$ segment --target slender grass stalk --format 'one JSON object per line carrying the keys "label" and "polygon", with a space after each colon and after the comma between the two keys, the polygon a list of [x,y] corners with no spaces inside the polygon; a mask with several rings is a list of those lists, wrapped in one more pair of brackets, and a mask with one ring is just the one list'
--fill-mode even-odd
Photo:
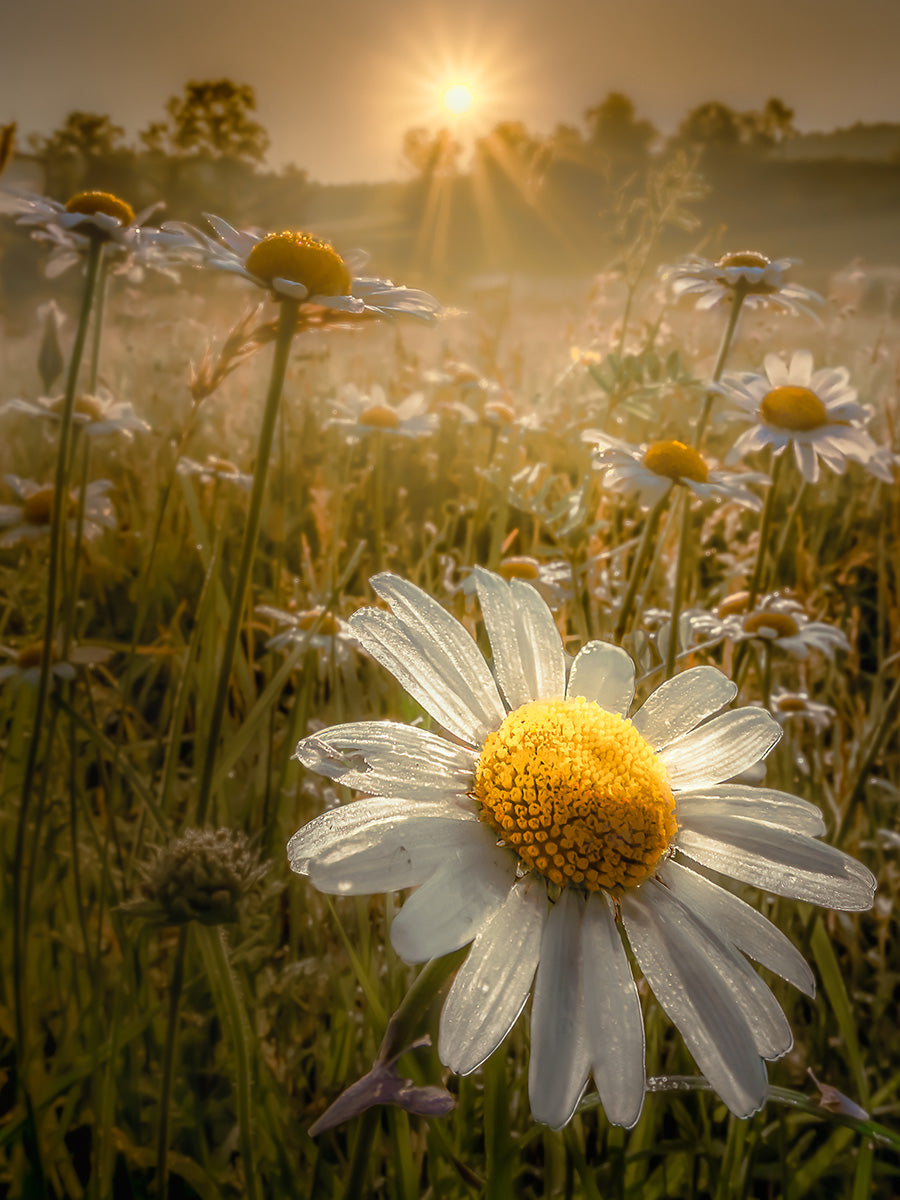
{"label": "slender grass stalk", "polygon": [[651,511],[646,521],[625,594],[614,631],[614,637],[617,642],[621,640],[628,626],[628,623],[653,545],[659,522],[668,502],[671,488],[661,498]]}
{"label": "slender grass stalk", "polygon": [[184,981],[188,926],[183,926],[179,932],[179,936],[169,993],[166,1036],[163,1054],[159,1120],[157,1135],[156,1178],[157,1194],[161,1200],[166,1200],[168,1193],[168,1157],[171,1093],[174,1074],[174,1060],[178,1031],[180,1003]]}
{"label": "slender grass stalk", "polygon": [[[736,333],[739,318],[747,292],[745,280],[739,279],[733,290],[728,319],[721,341],[711,381],[716,384],[721,377]],[[694,446],[699,447],[702,443],[714,398],[716,393],[709,389],[705,396],[694,440]]]}
{"label": "slender grass stalk", "polygon": [[258,537],[267,475],[279,405],[300,302],[290,299],[281,299],[269,387],[258,442],[253,485],[242,543],[211,718],[209,724],[203,770],[199,786],[195,820],[198,826],[205,824],[211,800],[216,753],[229,690],[229,683],[243,617],[245,599]]}
{"label": "slender grass stalk", "polygon": [[690,551],[691,508],[689,491],[685,488],[681,500],[682,506],[676,569],[670,618],[669,634],[666,657],[665,677],[666,681],[673,676],[679,641],[679,625],[686,587],[688,562]]}

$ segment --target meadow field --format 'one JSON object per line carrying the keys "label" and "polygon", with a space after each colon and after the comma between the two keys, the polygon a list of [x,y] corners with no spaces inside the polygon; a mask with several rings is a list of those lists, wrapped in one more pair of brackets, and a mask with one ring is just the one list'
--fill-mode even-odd
{"label": "meadow field", "polygon": [[[862,311],[857,287],[793,307],[788,284],[810,282],[796,266],[763,287],[745,255],[706,308],[659,272],[651,246],[641,269],[554,279],[505,273],[453,283],[417,279],[444,307],[428,321],[310,302],[214,269],[186,251],[167,274],[115,271],[129,250],[83,230],[57,308],[11,314],[0,332],[0,896],[0,1195],[14,1197],[476,1198],[889,1197],[900,1191],[900,951],[898,947],[900,568],[898,326],[889,309]],[[522,588],[536,589],[569,657],[593,640],[622,647],[636,664],[636,708],[666,680],[710,666],[735,683],[722,700],[782,735],[730,759],[736,805],[759,793],[755,848],[719,858],[690,848],[678,803],[660,864],[673,876],[688,862],[763,913],[811,965],[815,996],[785,981],[770,955],[758,975],[721,929],[704,932],[735,994],[764,976],[793,1033],[792,1045],[765,1043],[750,999],[732,1020],[696,997],[666,1000],[632,923],[620,947],[636,977],[645,1035],[646,1091],[639,1119],[610,1121],[616,1098],[591,1081],[560,1129],[535,1118],[529,1078],[531,1002],[484,1065],[458,1076],[438,1056],[440,1010],[471,933],[427,963],[392,948],[390,925],[416,892],[359,885],[291,872],[285,845],[307,822],[355,803],[366,755],[327,741],[331,726],[385,719],[445,737],[421,682],[440,650],[411,652],[400,686],[352,614],[383,603],[369,581],[384,571],[414,584],[462,623],[504,684],[500,623],[484,619],[478,599],[529,606]],[[763,1105],[751,1116],[701,1068],[756,1029],[754,1060],[770,1059]],[[605,884],[621,931],[632,890],[668,893],[664,875],[637,885]],[[816,854],[828,842],[876,877],[875,903],[857,899],[866,872]],[[592,887],[545,877],[553,911]],[[395,632],[426,610],[416,592],[405,610],[394,592]],[[714,1050],[684,1045],[690,1022],[702,1024]],[[450,722],[448,757],[466,741]],[[5,236],[29,237],[5,215]]]}

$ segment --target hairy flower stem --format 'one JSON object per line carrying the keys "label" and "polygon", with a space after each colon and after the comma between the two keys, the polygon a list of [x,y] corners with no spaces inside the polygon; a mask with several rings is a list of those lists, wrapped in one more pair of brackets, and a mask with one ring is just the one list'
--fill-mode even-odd
{"label": "hairy flower stem", "polygon": [[[390,1061],[414,1040],[416,1029],[448,980],[465,958],[470,947],[466,946],[447,955],[430,960],[419,974],[398,1008],[389,1020],[377,1057],[378,1061]],[[352,1159],[343,1194],[345,1200],[354,1200],[366,1194],[365,1181],[370,1164],[371,1150],[380,1117],[379,1108],[373,1107],[366,1110],[359,1118]]]}
{"label": "hairy flower stem", "polygon": [[233,968],[230,962],[224,929],[220,926],[215,928],[196,926],[196,933],[221,1018],[230,1028],[234,1048],[236,1079],[236,1106],[244,1181],[244,1193],[249,1200],[257,1200],[258,1194],[254,1157],[251,1114],[252,1110],[251,1096],[252,1092],[250,1040],[250,1031]]}
{"label": "hairy flower stem", "polygon": [[258,442],[254,478],[237,571],[211,718],[208,727],[203,770],[199,786],[195,825],[202,826],[206,821],[211,800],[216,755],[228,695],[230,678],[244,612],[244,606],[259,530],[268,469],[282,390],[300,302],[284,298],[281,303],[269,386]]}
{"label": "hairy flower stem", "polygon": [[[40,666],[31,736],[24,770],[12,868],[13,918],[13,981],[16,1038],[20,1080],[24,1087],[26,1054],[26,1025],[27,937],[28,915],[27,889],[23,887],[26,875],[25,849],[30,805],[43,743],[42,735],[46,726],[45,714],[49,694],[67,512],[68,484],[76,391],[104,244],[98,239],[92,239],[89,246],[81,307],[69,367],[61,415],[50,523],[50,540],[45,613]],[[36,854],[38,846],[38,829],[32,838]]]}
{"label": "hairy flower stem", "polygon": [[[776,494],[783,469],[785,453],[774,457],[770,479],[759,527],[757,553],[753,571],[748,588],[746,611],[751,612],[765,583],[765,566],[767,550],[772,524]],[[736,649],[732,674],[734,681],[740,686],[743,666],[746,660],[747,642],[741,642]]]}
{"label": "hairy flower stem", "polygon": [[184,925],[180,930],[169,994],[166,1036],[163,1055],[159,1118],[157,1137],[156,1183],[159,1200],[166,1200],[168,1192],[168,1149],[170,1108],[174,1066],[174,1058],[178,1029],[180,1002],[184,979],[188,925]]}
{"label": "hairy flower stem", "polygon": [[681,498],[682,507],[675,580],[674,584],[666,658],[665,681],[673,676],[679,641],[679,622],[684,599],[688,563],[691,519],[690,493],[685,489]]}
{"label": "hairy flower stem", "polygon": [[668,490],[652,509],[646,521],[630,576],[625,596],[622,602],[614,633],[615,642],[620,642],[627,628],[628,623],[653,545],[660,519],[670,496]]}
{"label": "hairy flower stem", "polygon": [[[746,283],[740,279],[733,290],[728,321],[724,331],[712,377],[712,382],[717,384],[722,374],[735,336],[740,314],[746,294]],[[704,403],[698,423],[694,443],[695,448],[701,445],[716,392],[708,390],[704,399]]]}

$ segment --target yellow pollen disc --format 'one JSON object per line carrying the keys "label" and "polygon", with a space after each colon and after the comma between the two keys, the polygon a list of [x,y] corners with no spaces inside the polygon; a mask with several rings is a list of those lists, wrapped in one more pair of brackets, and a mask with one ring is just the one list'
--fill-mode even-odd
{"label": "yellow pollen disc", "polygon": [[755,268],[763,269],[769,265],[771,260],[760,252],[744,250],[725,254],[715,264],[722,269],[738,267]]}
{"label": "yellow pollen disc", "polygon": [[791,431],[809,431],[830,424],[827,411],[821,399],[809,388],[791,385],[775,387],[763,398],[760,409],[760,416],[767,424]]}
{"label": "yellow pollen disc", "polygon": [[342,259],[330,244],[305,233],[286,232],[267,236],[256,244],[246,257],[245,266],[250,273],[267,282],[280,278],[303,284],[311,295],[332,296],[349,294],[351,286],[350,274]]}
{"label": "yellow pollen disc", "polygon": [[[97,421],[103,418],[104,412],[101,402],[95,397],[88,394],[83,394],[76,397],[73,408],[74,413],[88,417],[90,421]],[[54,411],[61,412],[64,406],[65,397],[60,397],[52,406]]]}
{"label": "yellow pollen disc", "polygon": [[508,580],[515,579],[537,579],[539,575],[539,564],[537,560],[529,556],[509,556],[500,561],[497,572],[504,578]]}
{"label": "yellow pollen disc", "polygon": [[499,728],[487,737],[476,771],[475,793],[481,816],[517,854],[526,868],[534,868],[558,886],[573,884],[589,890],[606,889],[617,893],[648,878],[667,851],[677,829],[674,800],[662,762],[628,721],[581,697],[567,700],[543,700],[527,703],[510,713]]}
{"label": "yellow pollen disc", "polygon": [[799,627],[796,621],[790,614],[783,612],[759,612],[750,614],[743,622],[743,627],[746,632],[751,634],[756,633],[763,629],[775,631],[777,638],[795,636],[799,631]]}
{"label": "yellow pollen disc", "polygon": [[684,479],[705,483],[708,479],[708,469],[703,459],[697,451],[681,442],[675,440],[658,442],[649,446],[642,459],[642,464],[655,474],[666,477],[677,483]]}
{"label": "yellow pollen disc", "polygon": [[[23,647],[18,653],[16,662],[19,668],[25,670],[40,664],[43,652],[43,642],[39,641]],[[59,655],[55,647],[51,647],[50,662],[59,662]]]}
{"label": "yellow pollen disc", "polygon": [[486,418],[503,425],[510,425],[515,422],[516,416],[514,408],[509,404],[503,401],[491,401],[484,405],[484,413]]}
{"label": "yellow pollen disc", "polygon": [[[23,515],[26,522],[37,525],[45,525],[50,523],[55,489],[51,484],[41,488],[26,498],[23,503]],[[69,497],[68,515],[72,514],[75,508],[74,497]]]}
{"label": "yellow pollen disc", "polygon": [[69,199],[64,207],[68,213],[78,213],[90,216],[100,213],[116,218],[123,226],[131,223],[134,219],[135,214],[131,206],[111,193],[99,191],[85,191],[76,194]]}
{"label": "yellow pollen disc", "polygon": [[365,409],[359,416],[358,421],[360,425],[372,426],[387,429],[395,429],[399,427],[400,420],[395,410],[387,405],[375,404]]}
{"label": "yellow pollen disc", "polygon": [[785,696],[778,699],[777,704],[778,710],[783,713],[794,713],[805,712],[807,709],[807,704],[802,698],[795,696]]}
{"label": "yellow pollen disc", "polygon": [[721,618],[742,613],[746,610],[750,595],[749,591],[743,590],[734,593],[725,598],[718,607],[717,612]]}
{"label": "yellow pollen disc", "polygon": [[301,630],[309,630],[319,621],[318,632],[321,636],[335,636],[341,631],[337,619],[331,614],[323,614],[321,608],[299,612],[296,617],[297,624]]}

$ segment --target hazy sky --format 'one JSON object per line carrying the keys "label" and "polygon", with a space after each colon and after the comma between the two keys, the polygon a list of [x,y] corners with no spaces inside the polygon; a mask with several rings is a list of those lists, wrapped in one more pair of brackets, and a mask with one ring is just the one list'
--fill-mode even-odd
{"label": "hazy sky", "polygon": [[259,119],[271,135],[270,165],[294,162],[322,182],[392,178],[402,175],[402,132],[411,125],[453,123],[439,102],[443,86],[457,79],[471,84],[477,99],[470,114],[457,120],[465,137],[485,130],[498,119],[521,118],[533,131],[548,132],[559,121],[578,123],[584,110],[614,89],[628,92],[641,113],[669,132],[689,107],[716,98],[739,108],[759,107],[773,94],[793,106],[800,129],[824,129],[863,120],[900,120],[897,56],[900,45],[900,0],[405,0],[218,0],[0,0],[0,124],[17,119],[22,132],[50,132],[72,108],[108,113],[131,134],[162,115],[166,98],[181,91],[186,80],[231,77],[256,88]]}

